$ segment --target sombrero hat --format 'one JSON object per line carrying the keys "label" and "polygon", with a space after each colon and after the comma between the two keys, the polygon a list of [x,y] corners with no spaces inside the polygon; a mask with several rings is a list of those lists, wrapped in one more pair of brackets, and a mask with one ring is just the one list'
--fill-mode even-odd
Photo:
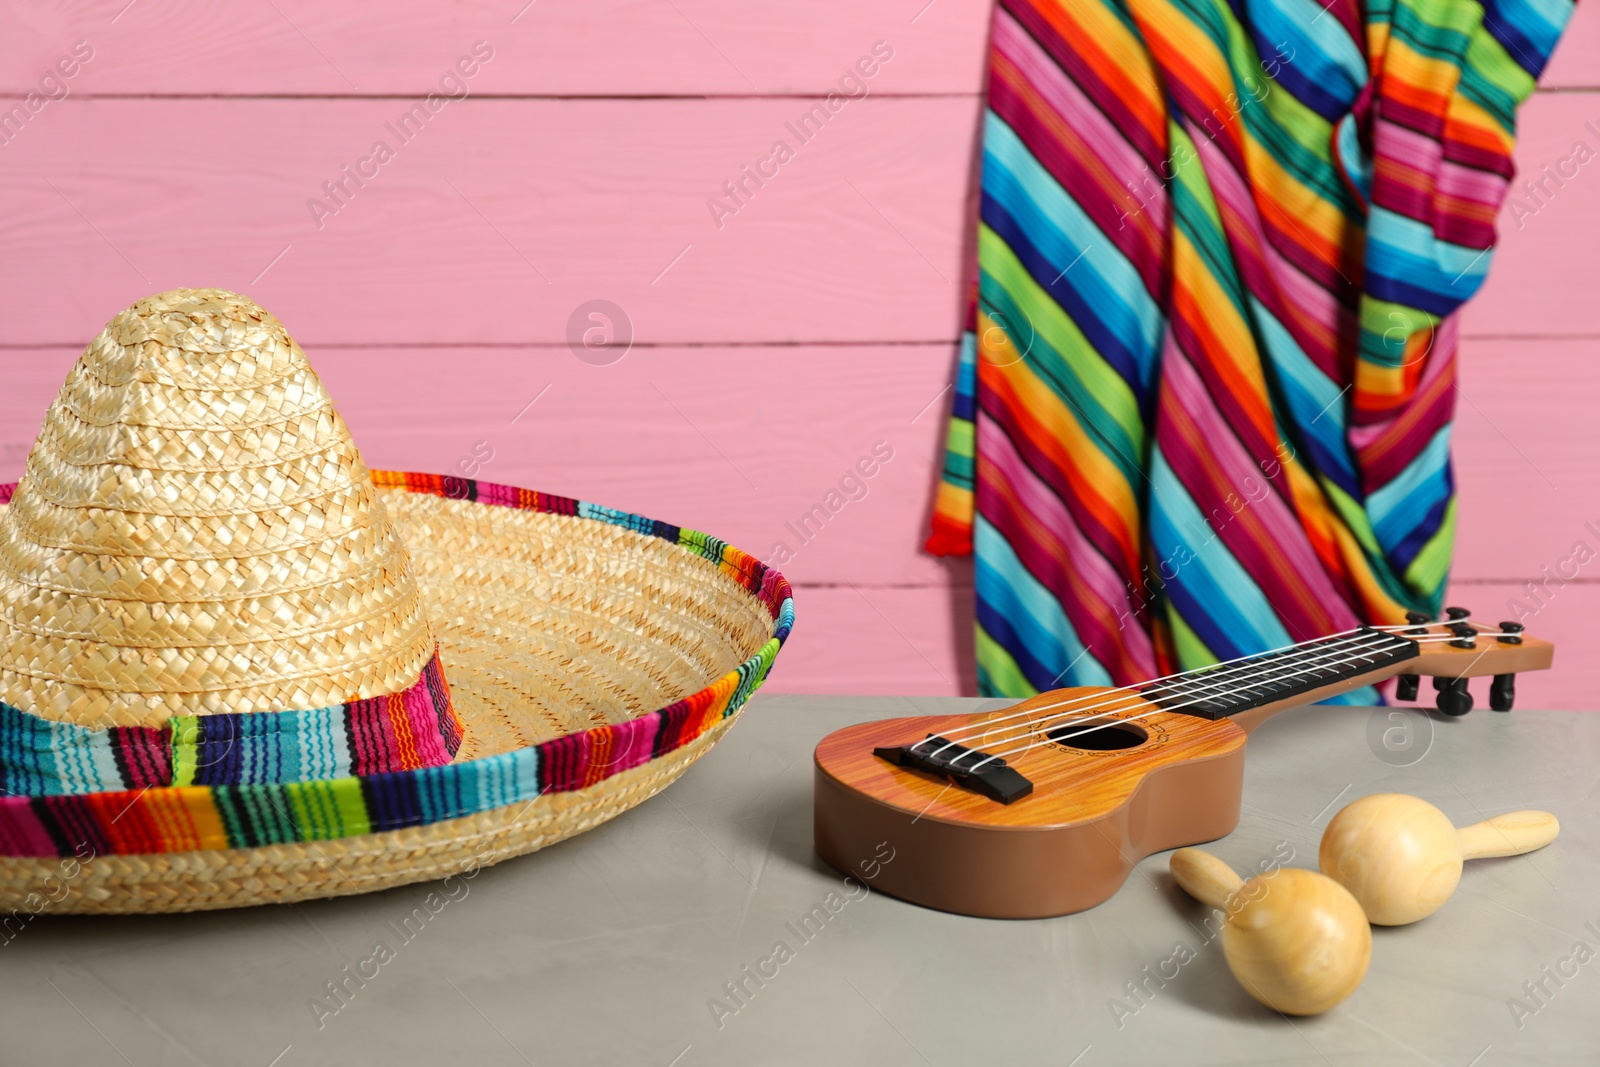
{"label": "sombrero hat", "polygon": [[717,742],[766,675],[793,622],[790,586],[777,572],[714,537],[565,498],[452,477],[369,471],[303,354],[277,319],[246,298],[220,290],[177,290],[143,300],[114,318],[78,360],[47,416],[20,483],[0,491],[0,912],[157,912],[229,907],[364,892],[473,870],[588,830],[660,791]]}

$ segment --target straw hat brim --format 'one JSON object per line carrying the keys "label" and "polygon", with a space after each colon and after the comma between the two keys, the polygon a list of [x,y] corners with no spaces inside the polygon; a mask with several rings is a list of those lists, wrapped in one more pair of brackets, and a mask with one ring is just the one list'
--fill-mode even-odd
{"label": "straw hat brim", "polygon": [[[724,735],[769,670],[793,623],[792,595],[782,575],[737,549],[698,532],[560,497],[458,478],[374,471],[374,482],[414,563],[465,737],[454,761],[446,766],[354,778],[276,785],[174,787],[46,798],[0,797],[0,912],[37,911],[40,900],[54,913],[174,912],[287,902],[364,892],[459,874],[544,847],[604,822],[662,790]],[[3,486],[0,509],[14,487]]]}

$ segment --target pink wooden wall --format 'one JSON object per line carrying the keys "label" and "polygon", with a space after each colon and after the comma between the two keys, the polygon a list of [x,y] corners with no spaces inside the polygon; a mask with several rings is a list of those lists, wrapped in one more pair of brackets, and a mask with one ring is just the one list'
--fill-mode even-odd
{"label": "pink wooden wall", "polygon": [[[371,4],[20,0],[0,14],[0,91],[18,102],[64,59],[73,76],[44,86],[57,96],[0,144],[0,479],[16,477],[44,409],[72,359],[109,316],[142,295],[181,285],[237,288],[277,312],[312,356],[374,466],[446,471],[485,440],[494,451],[480,476],[603,502],[714,532],[763,557],[788,542],[800,624],[771,684],[776,690],[908,694],[970,692],[971,568],[919,554],[958,332],[963,225],[969,201],[988,0],[538,0]],[[1466,314],[1458,460],[1461,534],[1452,598],[1498,619],[1509,597],[1600,531],[1600,166],[1585,166],[1532,214],[1503,217],[1504,243],[1486,291]],[[1522,112],[1521,168],[1535,175],[1583,142],[1600,150],[1600,10],[1583,5],[1540,90]],[[1526,705],[1594,706],[1589,677],[1600,664],[1600,560],[1554,591],[1531,627],[1562,642],[1558,671],[1522,682]],[[564,340],[573,310],[595,298],[621,305],[633,324],[635,347],[609,366],[580,362]],[[785,131],[881,40],[894,54],[823,130],[803,146]],[[807,545],[786,530],[881,440],[894,456]],[[797,151],[720,227],[706,202],[783,138]],[[466,57],[449,100],[407,144],[386,131]],[[382,138],[395,150],[340,206],[323,193]]]}

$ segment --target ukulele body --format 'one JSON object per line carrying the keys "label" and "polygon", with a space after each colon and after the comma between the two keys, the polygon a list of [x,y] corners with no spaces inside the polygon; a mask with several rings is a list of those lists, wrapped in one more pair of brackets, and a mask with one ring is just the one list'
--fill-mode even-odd
{"label": "ukulele body", "polygon": [[[1047,742],[1006,761],[1034,784],[1033,793],[1008,805],[957,787],[933,775],[899,768],[872,754],[875,746],[906,744],[934,734],[1008,727],[1019,720],[995,721],[1035,704],[1091,697],[1112,691],[1087,687],[1057,690],[1012,707],[984,714],[902,718],[860,724],[835,732],[820,743],[815,754],[814,819],[816,852],[834,867],[852,873],[886,841],[894,852],[872,883],[874,888],[911,902],[946,911],[992,918],[1042,918],[1080,911],[1105,901],[1121,887],[1137,862],[1151,853],[1220,838],[1235,829],[1240,815],[1246,731],[1233,722],[1159,711],[1144,703],[1074,724],[1074,729],[1133,719],[1062,741],[1047,741],[1042,731],[1010,729],[995,749]],[[1108,742],[1139,741],[1130,747],[1102,750],[1069,747],[1075,744]],[[984,749],[981,732],[972,745]]]}
{"label": "ukulele body", "polygon": [[[1453,621],[1435,629],[1421,626],[1398,636],[1365,627],[1186,674],[1141,688],[1076,687],[1047,692],[1007,708],[978,714],[899,718],[848,726],[824,738],[815,751],[814,826],[816,852],[840,871],[854,873],[870,860],[879,868],[872,887],[908,901],[951,912],[992,918],[1043,918],[1084,910],[1113,896],[1139,860],[1158,851],[1214,840],[1232,831],[1239,821],[1245,747],[1250,731],[1276,712],[1318,701],[1402,674],[1433,676],[1440,691],[1440,708],[1472,705],[1465,679],[1493,675],[1498,685],[1516,672],[1549,668],[1554,647],[1509,623],[1500,631],[1483,632],[1449,610]],[[890,762],[874,749],[896,754],[932,735],[957,742],[977,759],[1002,757],[1012,784],[989,780],[981,786],[1014,798],[1008,804],[937,774]],[[931,743],[912,756],[947,750]],[[889,861],[877,850],[886,842],[893,850]]]}

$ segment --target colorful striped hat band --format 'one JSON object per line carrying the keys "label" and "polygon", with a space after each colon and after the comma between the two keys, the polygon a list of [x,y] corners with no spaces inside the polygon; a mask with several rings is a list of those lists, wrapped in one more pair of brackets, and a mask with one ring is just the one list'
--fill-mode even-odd
{"label": "colorful striped hat band", "polygon": [[0,701],[0,787],[13,796],[54,796],[162,786],[217,785],[300,782],[448,764],[460,745],[462,729],[451,702],[439,656],[434,654],[416,683],[403,691],[315,710],[175,716],[160,726],[115,726],[99,730],[69,722],[53,722]]}
{"label": "colorful striped hat band", "polygon": [[617,814],[667,785],[720,736],[769,670],[794,618],[788,583],[773,569],[706,534],[564,498],[460,479],[369,471],[304,354],[274,317],[245,297],[219,290],[176,290],[143,300],[115,317],[80,357],[48,412],[19,484],[0,487],[0,908],[22,906],[63,857],[93,857],[70,911],[190,910],[367,891],[533,850]]}

